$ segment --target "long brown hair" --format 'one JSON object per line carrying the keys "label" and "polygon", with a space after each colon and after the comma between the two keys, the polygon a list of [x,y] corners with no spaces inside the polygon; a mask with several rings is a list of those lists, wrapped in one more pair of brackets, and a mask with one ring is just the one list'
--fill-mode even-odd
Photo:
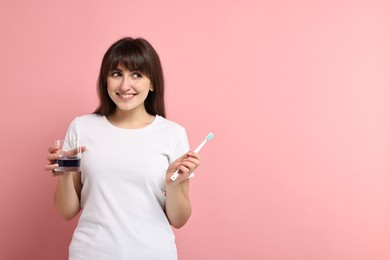
{"label": "long brown hair", "polygon": [[107,79],[110,72],[120,64],[122,64],[131,71],[137,71],[147,76],[150,80],[154,90],[149,92],[144,104],[147,112],[152,115],[166,116],[164,97],[164,81],[162,67],[158,54],[149,42],[142,38],[135,38],[125,37],[116,42],[108,49],[103,58],[97,85],[97,89],[100,102],[99,107],[93,112],[96,114],[108,116],[114,112],[116,108],[115,104],[108,95],[107,86]]}

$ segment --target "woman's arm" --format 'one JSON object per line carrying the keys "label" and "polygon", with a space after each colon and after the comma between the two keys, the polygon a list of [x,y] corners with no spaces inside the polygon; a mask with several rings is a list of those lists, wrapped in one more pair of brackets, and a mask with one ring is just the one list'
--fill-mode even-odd
{"label": "woman's arm", "polygon": [[[58,178],[57,184],[54,195],[54,203],[61,216],[65,218],[66,220],[70,220],[76,216],[79,212],[81,208],[80,205],[80,195],[82,186],[81,179],[81,172],[71,172],[67,173],[59,173]],[[59,147],[49,147],[49,154],[47,158],[49,160],[49,164],[45,166],[45,170],[53,172],[53,170],[59,165],[54,163],[60,156],[57,152]],[[85,147],[82,147],[82,151],[85,151]]]}
{"label": "woman's arm", "polygon": [[[166,182],[166,214],[171,225],[176,228],[180,228],[186,224],[191,215],[191,205],[189,195],[189,179],[188,179],[190,175],[200,163],[200,157],[197,153],[190,152],[175,160],[170,166],[167,171]],[[174,182],[170,178],[177,169],[181,170],[178,178]]]}
{"label": "woman's arm", "polygon": [[81,207],[80,206],[80,195],[82,186],[81,181],[81,176],[80,172],[73,172],[69,173],[65,173],[64,175],[58,176],[57,186],[54,195],[54,202],[55,206],[60,214],[64,219],[69,220],[73,219],[80,211]]}
{"label": "woman's arm", "polygon": [[166,188],[166,213],[169,221],[172,226],[178,229],[185,225],[191,215],[191,206],[189,196],[189,180],[185,180],[177,185],[168,185]]}

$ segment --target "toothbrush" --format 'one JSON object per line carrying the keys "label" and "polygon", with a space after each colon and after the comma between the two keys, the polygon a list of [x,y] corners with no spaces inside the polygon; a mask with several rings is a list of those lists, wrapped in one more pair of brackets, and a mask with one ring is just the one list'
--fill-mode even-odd
{"label": "toothbrush", "polygon": [[[209,133],[204,140],[194,151],[195,153],[199,153],[199,152],[204,145],[214,137],[214,134],[213,133]],[[173,181],[177,180],[176,179],[179,175],[179,170],[176,170],[174,174],[171,176],[171,180]]]}

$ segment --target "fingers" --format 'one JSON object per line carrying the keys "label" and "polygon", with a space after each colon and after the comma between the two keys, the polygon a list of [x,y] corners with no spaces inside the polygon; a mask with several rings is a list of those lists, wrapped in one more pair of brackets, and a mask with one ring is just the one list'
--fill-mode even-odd
{"label": "fingers", "polygon": [[200,165],[201,161],[200,155],[196,153],[192,152],[189,152],[182,157],[183,159],[179,167],[178,168],[182,174],[190,174]]}
{"label": "fingers", "polygon": [[186,168],[190,171],[194,171],[200,164],[200,161],[196,160],[198,161],[190,160],[186,160],[182,162],[181,166],[185,167]]}
{"label": "fingers", "polygon": [[71,150],[64,152],[66,151],[62,151],[63,154],[69,156],[74,156],[78,154],[79,153],[79,149],[77,148]]}
{"label": "fingers", "polygon": [[62,157],[62,155],[58,153],[51,153],[53,154],[49,154],[47,157],[47,159],[49,162],[53,162],[57,160]]}
{"label": "fingers", "polygon": [[188,167],[192,169],[194,169],[199,166],[201,162],[201,158],[199,154],[197,153],[192,152],[188,152],[187,155],[187,157],[183,160],[183,164],[184,164]]}
{"label": "fingers", "polygon": [[59,165],[57,164],[47,164],[49,165],[45,165],[44,168],[45,171],[52,171],[50,172],[54,171],[54,169],[59,167]]}
{"label": "fingers", "polygon": [[49,164],[45,165],[44,168],[45,171],[49,171],[53,173],[54,175],[54,169],[60,166],[54,162],[60,158],[62,157],[62,155],[58,153],[59,147],[57,146],[52,146],[48,148],[49,155],[48,153],[47,159],[49,162]]}
{"label": "fingers", "polygon": [[199,166],[201,162],[201,158],[199,154],[191,151],[189,151],[174,161],[169,167],[167,171],[167,177],[168,183],[172,183],[173,182],[171,179],[172,176],[177,170],[180,175],[175,183],[179,183],[184,180],[188,179],[194,170]]}
{"label": "fingers", "polygon": [[85,152],[86,150],[86,146],[81,146],[81,152]]}
{"label": "fingers", "polygon": [[86,151],[86,147],[84,146],[79,146],[81,147],[70,150],[66,152],[62,151],[63,154],[66,155],[72,156],[77,155],[80,151],[81,153]]}
{"label": "fingers", "polygon": [[57,146],[51,146],[48,148],[48,152],[50,153],[54,153],[58,151],[59,149],[59,147]]}

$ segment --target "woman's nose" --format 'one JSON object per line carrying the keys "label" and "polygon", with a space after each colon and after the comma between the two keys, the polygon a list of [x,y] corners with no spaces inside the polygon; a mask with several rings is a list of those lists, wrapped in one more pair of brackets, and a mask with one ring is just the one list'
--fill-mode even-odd
{"label": "woman's nose", "polygon": [[124,92],[129,90],[130,88],[131,90],[132,82],[131,77],[123,77],[123,79],[120,85],[120,90]]}

